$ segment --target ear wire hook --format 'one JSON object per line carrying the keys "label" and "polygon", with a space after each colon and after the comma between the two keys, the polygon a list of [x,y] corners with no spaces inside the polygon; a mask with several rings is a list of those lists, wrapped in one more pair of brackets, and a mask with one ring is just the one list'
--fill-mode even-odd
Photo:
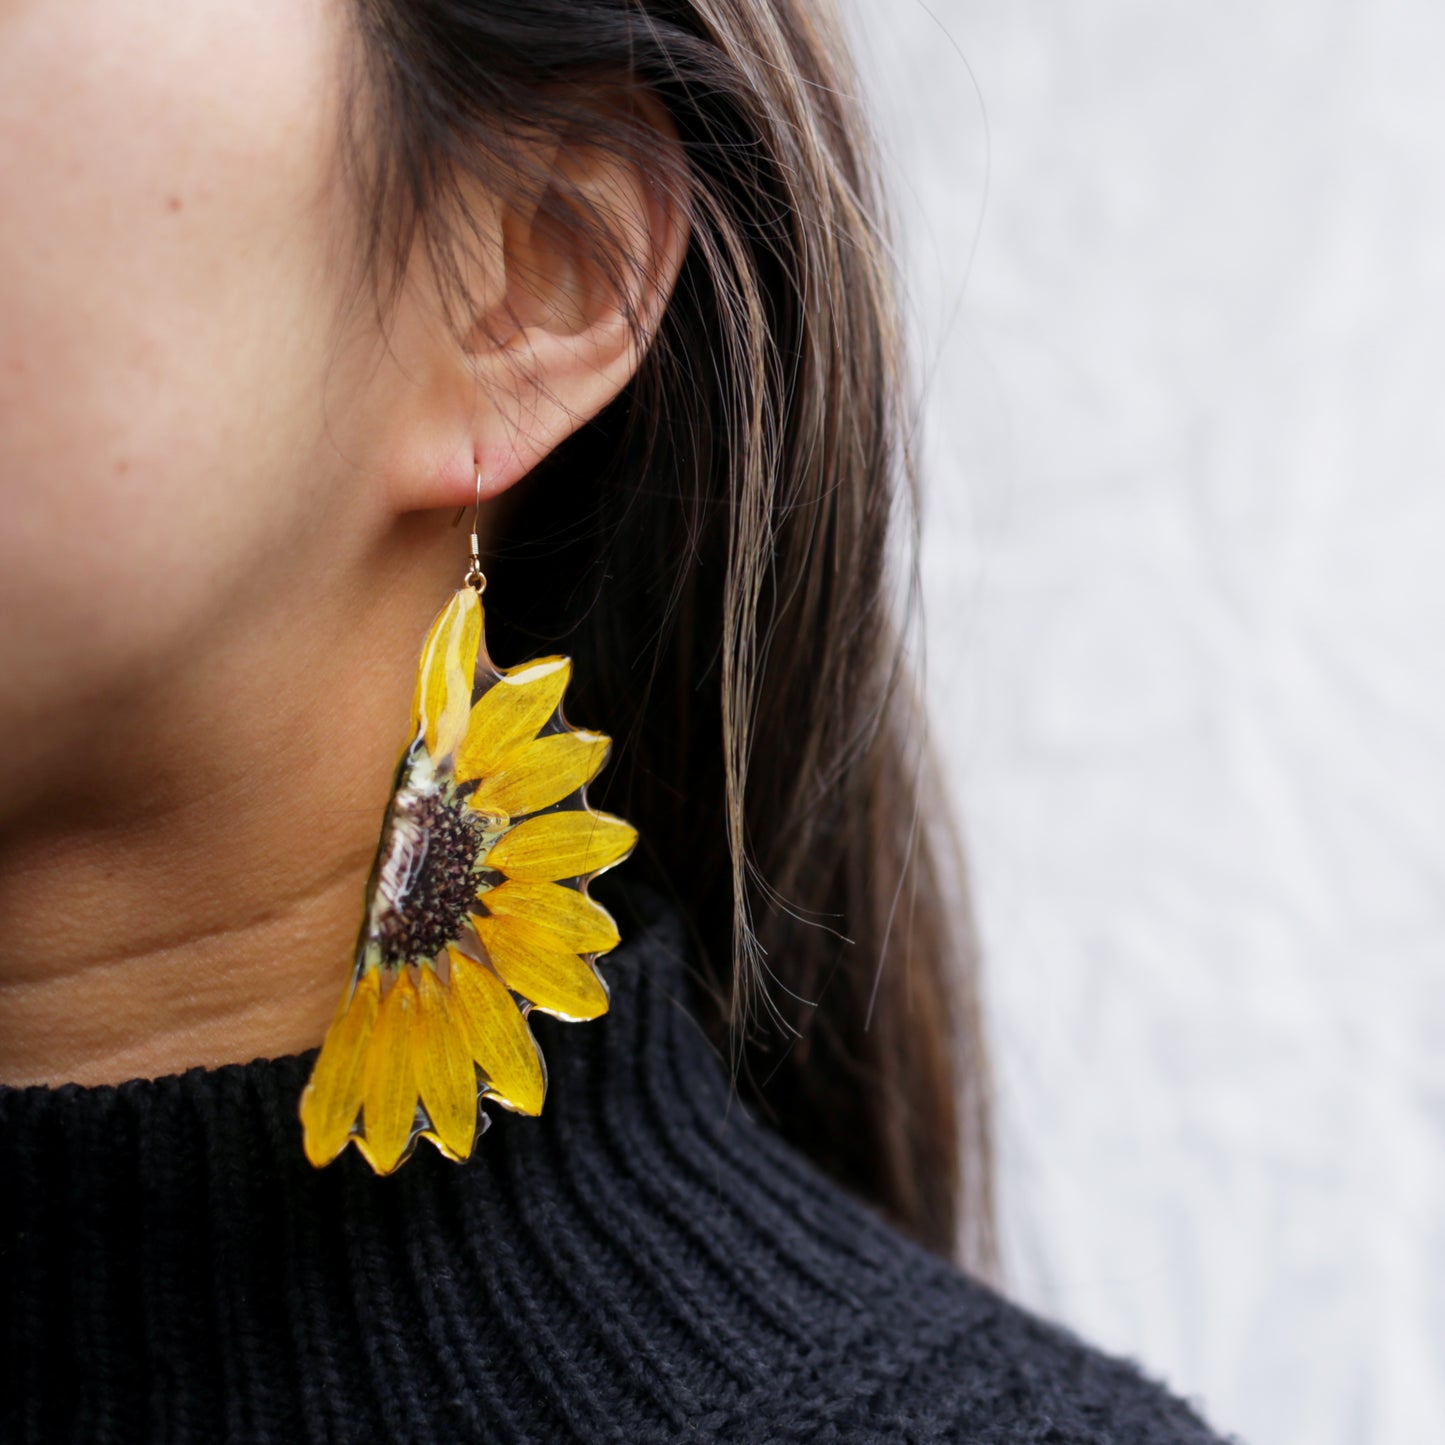
{"label": "ear wire hook", "polygon": [[[464,585],[472,586],[480,595],[486,586],[486,579],[480,565],[479,540],[478,536],[481,494],[481,471],[479,466],[476,470],[476,489],[473,524],[469,538],[470,546],[470,564],[464,578]],[[451,525],[455,527],[461,520],[465,510],[464,504],[459,510]]]}

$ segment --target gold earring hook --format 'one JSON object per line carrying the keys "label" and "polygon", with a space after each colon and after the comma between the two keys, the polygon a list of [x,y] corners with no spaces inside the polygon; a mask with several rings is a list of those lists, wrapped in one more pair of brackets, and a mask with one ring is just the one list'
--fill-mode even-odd
{"label": "gold earring hook", "polygon": [[[476,470],[476,489],[473,524],[469,538],[470,548],[470,564],[464,578],[464,585],[472,586],[480,595],[486,586],[486,579],[480,565],[479,542],[479,524],[482,474],[479,466]],[[465,510],[464,504],[459,510],[451,525],[454,527],[460,522]]]}

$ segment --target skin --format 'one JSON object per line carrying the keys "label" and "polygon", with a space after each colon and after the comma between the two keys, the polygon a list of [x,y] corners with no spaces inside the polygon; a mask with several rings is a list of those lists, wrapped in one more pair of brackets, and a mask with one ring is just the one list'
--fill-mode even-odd
{"label": "skin", "polygon": [[[0,1083],[105,1083],[300,1051],[320,1042],[346,975],[368,870],[405,726],[421,636],[466,569],[466,529],[448,525],[482,476],[482,543],[511,486],[624,386],[640,359],[626,310],[654,326],[686,247],[685,224],[645,180],[611,160],[568,151],[545,158],[594,191],[653,283],[624,298],[604,293],[559,237],[534,233],[529,208],[486,193],[469,196],[486,238],[467,273],[477,307],[461,340],[442,323],[432,280],[417,260],[386,338],[368,306],[352,307],[348,258],[359,221],[338,172],[340,74],[350,41],[348,0],[4,0],[0,5],[0,883]],[[675,140],[658,114],[659,143]]]}

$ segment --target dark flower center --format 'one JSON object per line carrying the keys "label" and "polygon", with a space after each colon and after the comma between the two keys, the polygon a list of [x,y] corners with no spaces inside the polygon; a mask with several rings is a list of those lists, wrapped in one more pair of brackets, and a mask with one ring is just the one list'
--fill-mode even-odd
{"label": "dark flower center", "polygon": [[484,819],[450,789],[434,786],[416,790],[402,787],[393,800],[377,876],[373,911],[373,937],[383,964],[395,967],[432,958],[461,933],[484,880],[476,865],[488,844]]}

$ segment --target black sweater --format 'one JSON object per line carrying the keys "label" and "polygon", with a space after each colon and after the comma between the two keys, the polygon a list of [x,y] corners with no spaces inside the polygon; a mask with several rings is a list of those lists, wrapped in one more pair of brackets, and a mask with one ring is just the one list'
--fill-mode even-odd
{"label": "black sweater", "polygon": [[593,1024],[534,1023],[551,1071],[546,1109],[538,1120],[497,1111],[471,1162],[456,1166],[425,1146],[391,1178],[375,1178],[353,1151],[319,1173],[303,1160],[296,1109],[310,1054],[106,1087],[0,1089],[0,1438],[5,1441],[672,1442],[1175,1442],[1215,1441],[1200,1419],[1133,1369],[1008,1303],[895,1232],[744,1111],[695,1019],[681,919],[651,893],[629,890],[641,928],[604,962],[613,1009]]}

